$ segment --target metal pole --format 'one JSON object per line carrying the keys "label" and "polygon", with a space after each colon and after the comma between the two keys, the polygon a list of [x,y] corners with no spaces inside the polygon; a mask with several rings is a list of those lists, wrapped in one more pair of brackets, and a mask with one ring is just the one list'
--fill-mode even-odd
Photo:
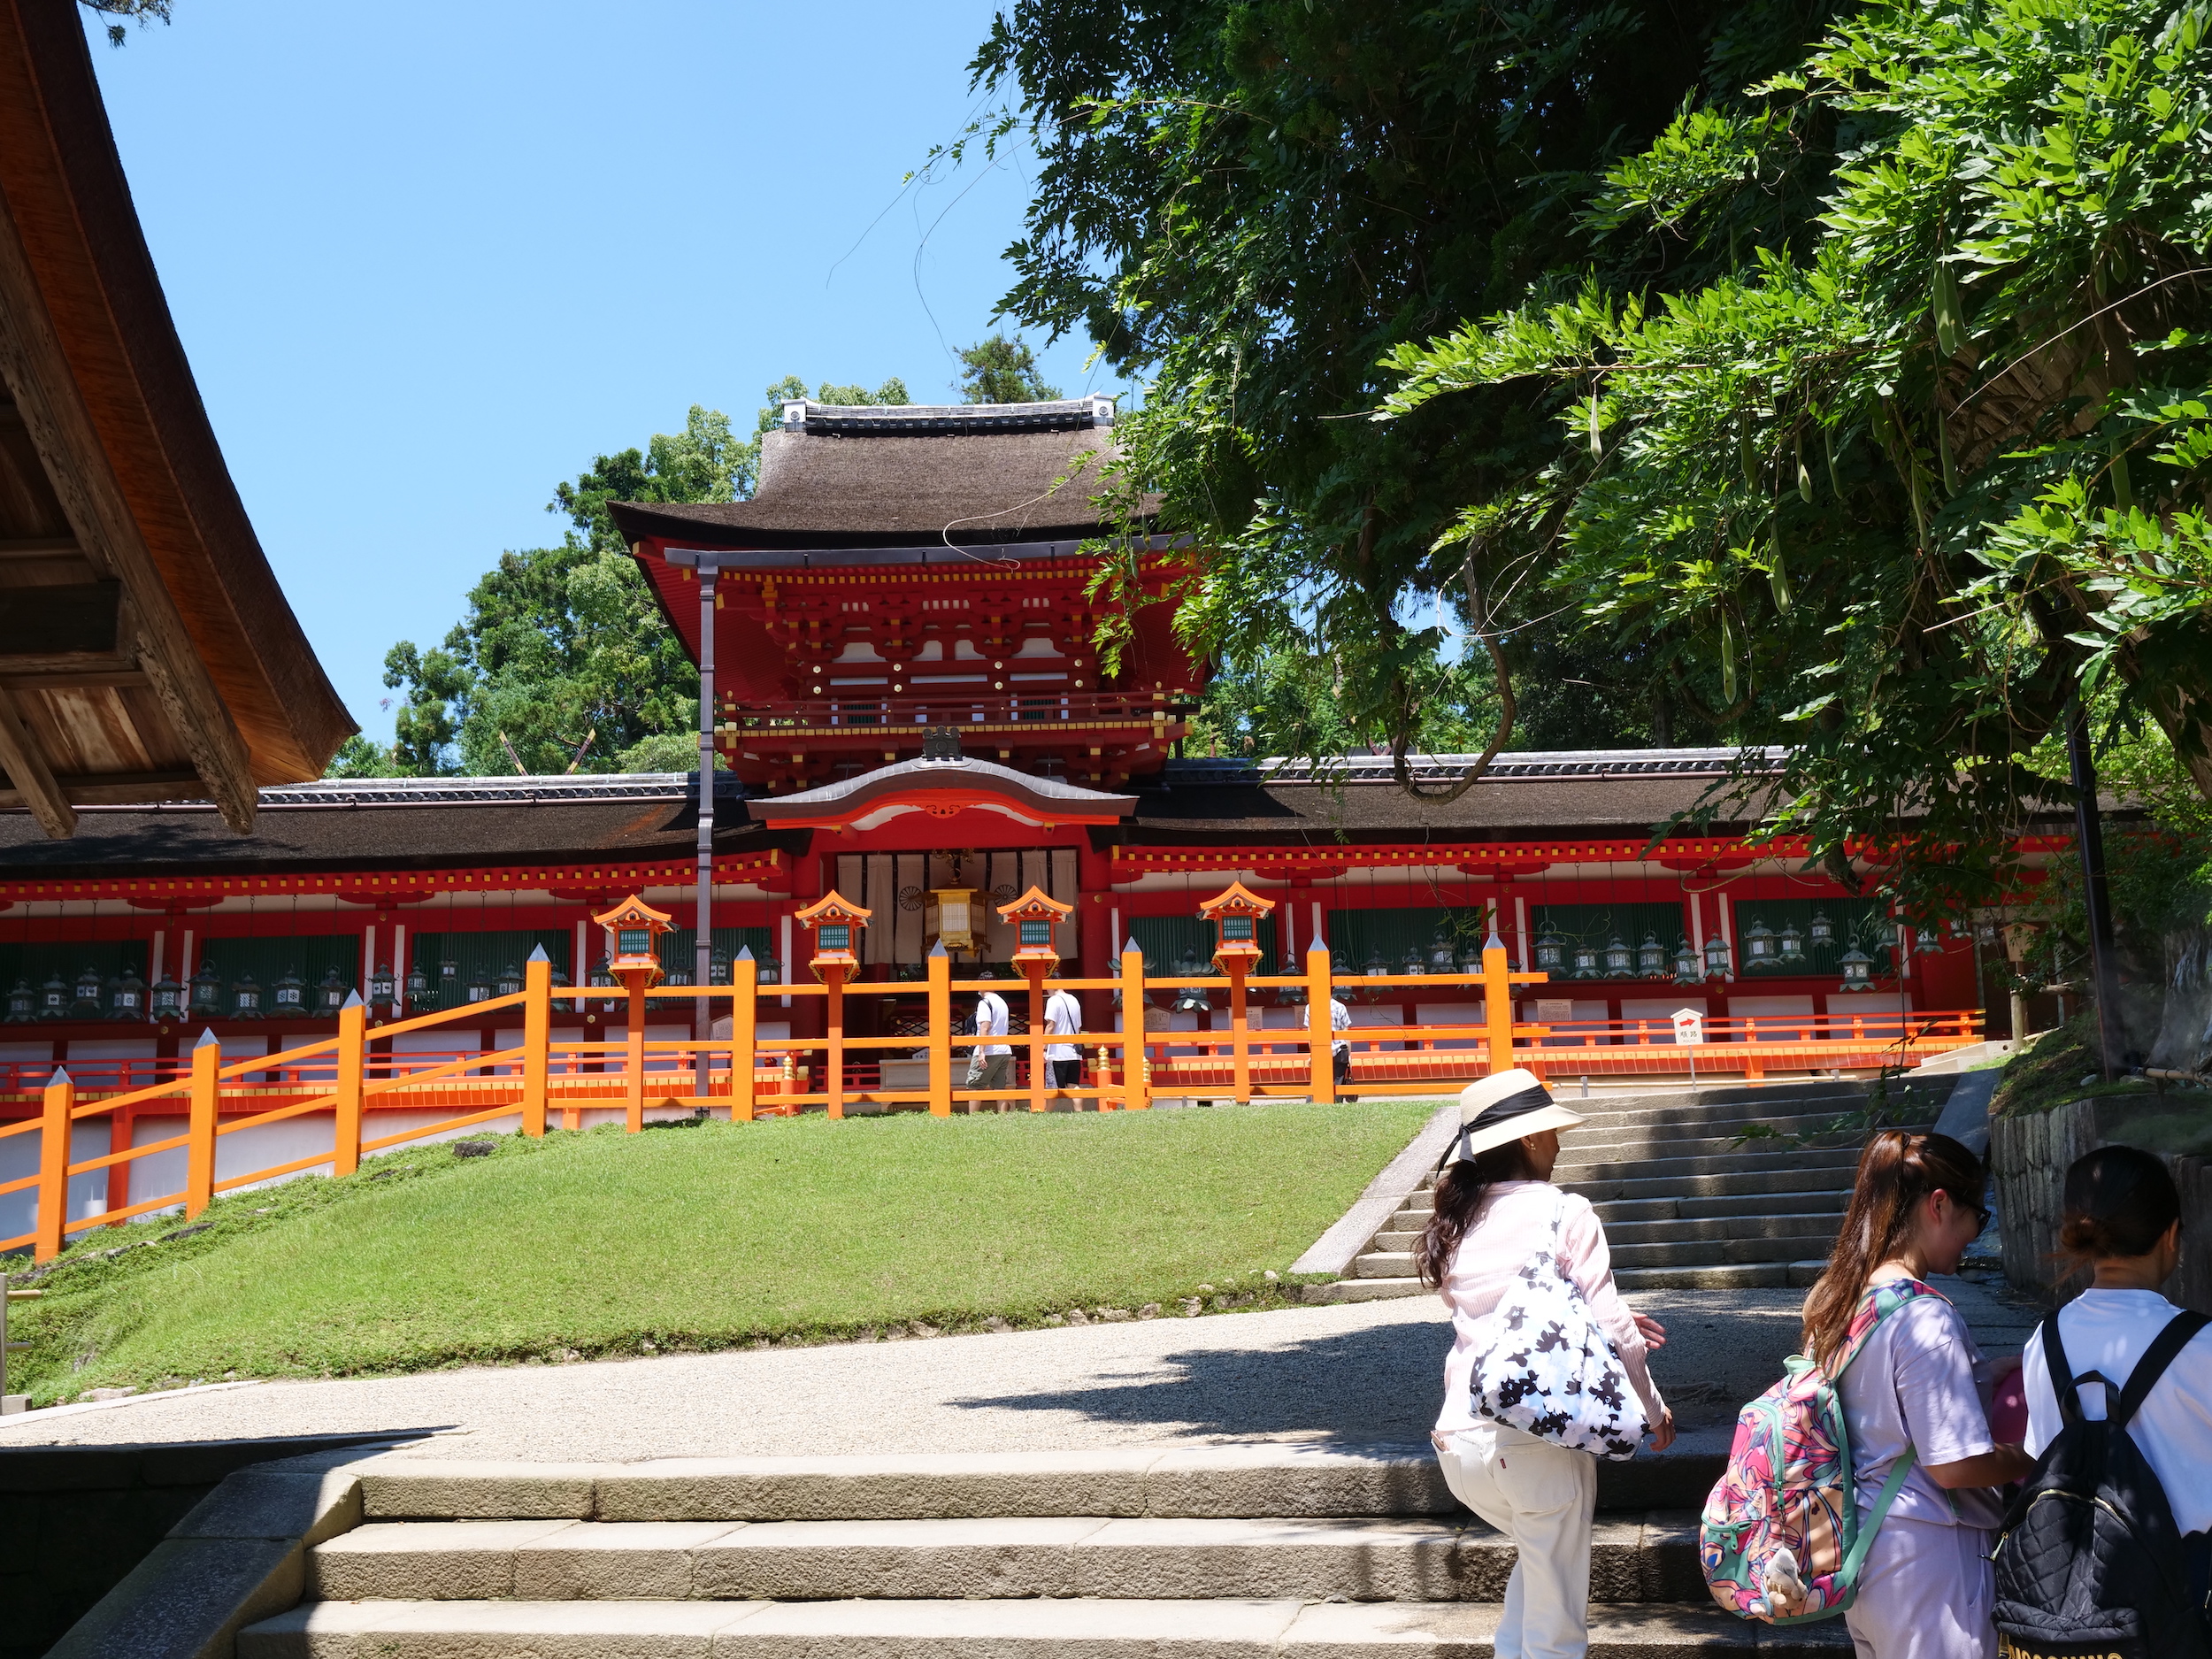
{"label": "metal pole", "polygon": [[[715,726],[716,722],[715,667],[716,566],[702,562],[697,573],[701,597],[699,670],[699,773],[696,855],[696,910],[694,987],[705,988],[710,980],[712,932]],[[694,1000],[694,1041],[703,1043],[711,1036],[711,999],[703,995]],[[695,1094],[704,1097],[710,1087],[710,1057],[704,1048],[695,1051]]]}
{"label": "metal pole", "polygon": [[2085,712],[2078,696],[2070,709],[2067,741],[2076,804],[2078,844],[2082,861],[2088,930],[2093,993],[2098,1018],[2102,1076],[2109,1082],[2118,1068],[2124,1048],[2119,1024],[2118,988],[2100,810]]}

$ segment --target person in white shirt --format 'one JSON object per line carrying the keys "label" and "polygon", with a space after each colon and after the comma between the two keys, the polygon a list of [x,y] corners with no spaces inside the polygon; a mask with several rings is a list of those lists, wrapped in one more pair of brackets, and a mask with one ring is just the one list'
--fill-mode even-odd
{"label": "person in white shirt", "polygon": [[[1012,1050],[1005,1041],[979,1042],[971,1048],[966,1085],[969,1089],[1000,1090],[1010,1089],[1012,1076]],[[1004,1040],[1010,1029],[1007,1004],[995,991],[986,991],[979,995],[975,1013],[975,1036]],[[1002,1096],[995,1100],[972,1101],[967,1105],[971,1113],[983,1107],[994,1107],[1003,1114],[1010,1102]]]}
{"label": "person in white shirt", "polygon": [[[1084,1019],[1079,1001],[1064,987],[1056,987],[1045,1001],[1044,1016],[1046,1032],[1052,1036],[1064,1038],[1081,1033]],[[1079,1087],[1082,1080],[1082,1063],[1079,1048],[1071,1042],[1048,1043],[1044,1051],[1049,1071],[1048,1084],[1056,1093]]]}
{"label": "person in white shirt", "polygon": [[[2093,1273],[2092,1284],[2055,1314],[2061,1345],[2076,1378],[2083,1417],[2101,1422],[2110,1403],[2105,1385],[2080,1380],[2093,1371],[2120,1390],[2159,1332],[2181,1310],[2157,1291],[2179,1263],[2181,1217],[2179,1194],[2163,1160],[2137,1148],[2114,1145],[2089,1153],[2068,1168],[2062,1190],[2062,1249]],[[2173,1358],[2126,1427],[2164,1490],[2192,1575],[2192,1602],[2203,1613],[2212,1586],[2212,1327],[2206,1327]],[[2022,1386],[2029,1411],[2025,1451],[2039,1458],[2063,1425],[2040,1326],[2022,1355]]]}
{"label": "person in white shirt", "polygon": [[[1348,1040],[1338,1038],[1332,1042],[1333,1073],[1340,1094],[1350,1079],[1350,1047]],[[1348,1007],[1333,993],[1330,1001],[1330,1025],[1333,1032],[1345,1032],[1352,1024]],[[1301,1028],[1310,1030],[1312,1009],[1310,1002],[1301,1012]],[[1348,1100],[1357,1097],[1347,1095]]]}

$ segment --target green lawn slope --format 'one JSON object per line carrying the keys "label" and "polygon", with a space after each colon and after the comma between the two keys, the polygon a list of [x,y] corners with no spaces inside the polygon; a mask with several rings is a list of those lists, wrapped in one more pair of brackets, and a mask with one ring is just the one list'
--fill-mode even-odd
{"label": "green lawn slope", "polygon": [[149,1387],[237,1377],[347,1375],[849,1336],[894,1322],[1036,1324],[1078,1308],[1138,1308],[1200,1294],[1280,1295],[1263,1274],[1285,1270],[1415,1133],[1436,1102],[1386,1100],[1330,1106],[1279,1105],[1138,1113],[785,1120],[493,1138],[489,1156],[462,1158],[445,1144],[396,1152],[343,1180],[305,1179],[219,1199],[188,1233],[176,1217],[87,1234],[36,1279],[44,1298],[15,1305],[10,1335],[32,1344],[9,1364],[9,1387],[47,1405],[104,1385]]}

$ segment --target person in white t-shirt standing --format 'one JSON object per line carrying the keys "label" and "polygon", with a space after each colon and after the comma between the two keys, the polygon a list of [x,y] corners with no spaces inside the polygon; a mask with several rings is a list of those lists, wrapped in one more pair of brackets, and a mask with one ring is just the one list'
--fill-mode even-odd
{"label": "person in white t-shirt standing", "polygon": [[[1067,1038],[1080,1033],[1084,1022],[1079,1000],[1064,987],[1055,987],[1046,1000],[1044,1012],[1046,1033],[1056,1038]],[[1048,1087],[1057,1094],[1080,1087],[1082,1079],[1082,1062],[1079,1048],[1069,1041],[1048,1043],[1044,1051],[1048,1071]]]}
{"label": "person in white t-shirt standing", "polygon": [[[2101,1422],[2153,1341],[2181,1310],[2158,1292],[2180,1261],[2181,1205],[2177,1188],[2163,1160],[2137,1148],[2115,1145],[2091,1152],[2070,1165],[2063,1180],[2061,1248],[2094,1275],[2090,1285],[2055,1315],[2065,1360],[2075,1372],[2083,1418]],[[2126,1429],[2165,1492],[2191,1578],[2191,1601],[2203,1617],[2212,1590],[2212,1326],[2197,1332],[2150,1388]],[[2039,1458],[2064,1426],[2040,1326],[2024,1348],[2021,1383],[2029,1414],[2025,1450]],[[2093,1372],[2111,1384],[2080,1380]]]}
{"label": "person in white t-shirt standing", "polygon": [[[1346,1099],[1357,1098],[1342,1093],[1350,1078],[1350,1048],[1348,1040],[1335,1037],[1332,1042],[1332,1060],[1333,1078],[1340,1096]],[[1348,1031],[1353,1022],[1347,1004],[1332,992],[1329,1016],[1332,1033]],[[1301,1028],[1312,1029],[1312,1008],[1310,1002],[1301,1012]]]}
{"label": "person in white t-shirt standing", "polygon": [[[1012,1077],[1012,1050],[1004,1041],[1010,1031],[1010,1015],[1005,1001],[995,991],[986,990],[978,996],[975,1013],[975,1035],[979,1038],[997,1038],[995,1042],[979,1042],[972,1046],[965,1086],[971,1089],[1010,1090]],[[1009,1110],[1009,1101],[1002,1096],[994,1100],[972,1101],[968,1103],[969,1112],[990,1106],[1002,1113]]]}

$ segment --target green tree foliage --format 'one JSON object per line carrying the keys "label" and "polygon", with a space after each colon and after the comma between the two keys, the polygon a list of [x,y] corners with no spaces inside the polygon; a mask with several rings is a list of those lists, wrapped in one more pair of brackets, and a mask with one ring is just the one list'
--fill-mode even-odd
{"label": "green tree foliage", "polygon": [[955,388],[965,403],[1007,403],[1057,400],[1062,395],[1061,389],[1045,383],[1032,348],[1025,342],[997,333],[956,353],[964,371]]}
{"label": "green tree foliage", "polygon": [[[1927,910],[2002,875],[2008,833],[2035,803],[2065,795],[2028,762],[2077,695],[2100,695],[2122,726],[2156,729],[2200,793],[2212,795],[2212,294],[2202,257],[2212,238],[2212,49],[2203,11],[2131,0],[1989,0],[1968,7],[1879,0],[1838,26],[1800,68],[1753,88],[1749,105],[1687,107],[1656,142],[1613,167],[1582,221],[1595,247],[1627,250],[1609,266],[1391,359],[1406,379],[1389,408],[1432,419],[1474,391],[1469,418],[1507,388],[1542,399],[1553,437],[1543,466],[1471,491],[1449,546],[1544,546],[1534,588],[1612,641],[1664,641],[1680,673],[1734,716],[1775,698],[1793,748],[1788,802],[1772,819],[1836,862],[1850,838],[1891,841],[1909,812],[1924,837],[1892,884]],[[1663,295],[1624,275],[1663,259],[1702,278]],[[1812,204],[1777,220],[1775,202]]]}
{"label": "green tree foliage", "polygon": [[[1607,685],[1605,707],[1631,723],[1607,737],[1634,741],[1652,729],[1655,677],[1671,697],[1663,659],[1585,646],[1539,580],[1546,549],[1438,542],[1466,503],[1534,465],[1552,449],[1551,393],[1538,384],[1502,385],[1380,425],[1363,419],[1396,381],[1379,364],[1393,349],[1523,302],[1550,271],[1590,261],[1572,211],[1609,165],[1663,134],[1686,98],[1793,65],[1827,8],[1783,0],[1692,0],[1663,12],[1607,0],[1544,0],[1509,9],[1471,0],[1312,5],[1306,0],[1012,0],[973,62],[977,81],[1007,99],[1007,113],[972,141],[993,145],[1018,126],[1041,162],[1005,314],[1051,334],[1087,332],[1116,371],[1150,377],[1145,406],[1121,426],[1132,477],[1164,493],[1165,521],[1208,548],[1178,595],[1179,625],[1198,649],[1254,664],[1271,652],[1325,658],[1348,726],[1409,749],[1434,718],[1467,718],[1517,657],[1532,672],[1539,643],[1568,679]],[[1483,641],[1463,673],[1438,672],[1437,597]],[[1712,730],[1685,696],[1665,722],[1679,740]]]}
{"label": "green tree foliage", "polygon": [[[467,614],[437,648],[401,641],[386,655],[384,683],[399,694],[391,749],[355,740],[334,759],[333,776],[533,773],[695,768],[697,673],[606,511],[609,501],[707,502],[749,497],[759,475],[760,435],[778,422],[783,400],[808,396],[803,382],[792,378],[769,387],[753,437],[739,442],[726,414],[693,405],[682,433],[655,435],[646,447],[599,457],[576,479],[558,484],[549,509],[571,524],[558,546],[506,552],[469,593]],[[907,402],[906,388],[895,376],[872,393],[856,386],[819,385],[814,401],[852,404]]]}
{"label": "green tree foliage", "polygon": [[[165,25],[172,21],[173,0],[80,0],[88,11],[111,17],[134,19],[142,29],[151,21],[158,21]],[[104,26],[110,46],[119,48],[127,43],[129,32],[122,22],[110,22]]]}

